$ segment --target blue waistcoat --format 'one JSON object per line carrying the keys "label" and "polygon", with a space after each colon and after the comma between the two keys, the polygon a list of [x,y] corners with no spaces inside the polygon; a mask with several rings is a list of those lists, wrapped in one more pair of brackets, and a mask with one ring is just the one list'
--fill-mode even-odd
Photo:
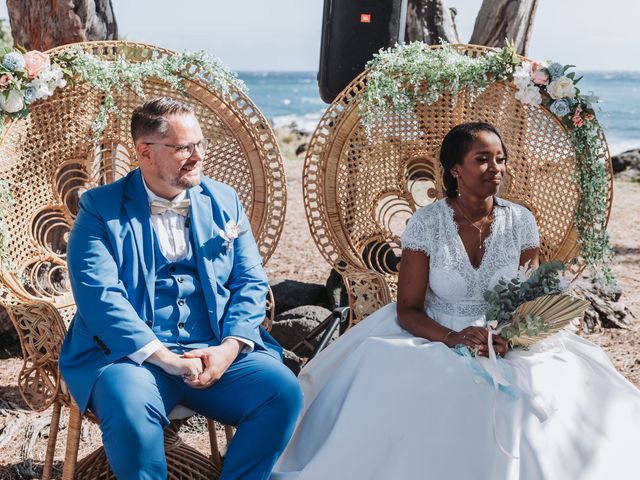
{"label": "blue waistcoat", "polygon": [[[80,208],[69,238],[67,255],[69,276],[77,310],[60,352],[60,370],[81,410],[85,412],[95,381],[108,366],[130,355],[157,338],[153,328],[157,295],[155,291],[157,268],[152,226],[148,198],[140,171],[136,169],[118,181],[86,191],[80,198]],[[201,184],[189,189],[191,248],[197,267],[197,275],[192,275],[200,284],[207,307],[206,319],[218,345],[228,336],[250,339],[258,350],[281,359],[281,349],[272,337],[259,326],[264,319],[268,282],[248,219],[237,194],[231,187],[203,176]],[[245,231],[232,242],[230,249],[221,234],[229,222],[241,225]],[[197,317],[191,312],[185,324]],[[173,300],[178,301],[175,287]]]}
{"label": "blue waistcoat", "polygon": [[206,303],[197,269],[197,263],[193,251],[192,233],[189,234],[188,252],[185,258],[171,263],[161,251],[157,237],[154,231],[155,279],[155,293],[153,321],[151,326],[154,333],[164,345],[174,351],[182,352],[187,349],[200,348],[219,344],[210,325]]}

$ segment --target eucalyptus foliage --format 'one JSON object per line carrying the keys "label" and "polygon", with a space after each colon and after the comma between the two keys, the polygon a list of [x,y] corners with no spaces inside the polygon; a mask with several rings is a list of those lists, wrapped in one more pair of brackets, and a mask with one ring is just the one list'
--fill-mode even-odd
{"label": "eucalyptus foliage", "polygon": [[548,329],[541,317],[530,315],[513,318],[513,315],[517,308],[525,302],[530,301],[542,296],[561,293],[561,288],[559,274],[565,268],[563,263],[559,261],[553,261],[542,264],[529,274],[522,274],[510,280],[500,280],[493,289],[484,292],[484,298],[488,305],[485,317],[488,324],[494,322],[495,330],[500,332],[501,336],[507,340],[525,333],[530,336],[534,336]]}
{"label": "eucalyptus foliage", "polygon": [[582,78],[569,71],[573,66],[547,62],[532,62],[521,58],[510,43],[502,49],[495,49],[474,58],[462,54],[453,46],[446,44],[434,47],[417,42],[379,51],[367,65],[368,71],[360,105],[360,113],[365,130],[369,133],[374,124],[390,111],[396,114],[409,114],[419,104],[433,105],[445,93],[451,94],[452,102],[462,90],[468,92],[472,99],[494,82],[514,83],[518,90],[515,95],[518,100],[529,105],[541,105],[557,117],[567,129],[577,162],[576,182],[580,193],[580,200],[575,212],[575,222],[579,236],[580,253],[594,280],[611,287],[616,283],[609,266],[612,252],[606,226],[608,214],[607,207],[608,175],[605,143],[601,128],[595,116],[594,108],[597,98],[589,95],[582,95],[576,85]]}

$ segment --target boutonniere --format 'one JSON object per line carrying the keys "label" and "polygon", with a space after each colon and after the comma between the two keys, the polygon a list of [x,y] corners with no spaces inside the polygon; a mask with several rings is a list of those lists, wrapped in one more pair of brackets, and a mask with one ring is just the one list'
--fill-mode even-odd
{"label": "boutonniere", "polygon": [[234,240],[240,236],[245,231],[241,231],[241,222],[237,223],[231,220],[226,223],[224,231],[221,230],[219,233],[220,237],[226,242],[226,252],[228,253],[231,249],[233,245]]}

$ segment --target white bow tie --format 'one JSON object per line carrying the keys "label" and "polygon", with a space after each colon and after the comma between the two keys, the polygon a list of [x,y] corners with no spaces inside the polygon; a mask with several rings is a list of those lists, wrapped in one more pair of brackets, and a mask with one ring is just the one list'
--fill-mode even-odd
{"label": "white bow tie", "polygon": [[150,207],[152,215],[161,214],[165,212],[170,211],[182,216],[187,217],[189,216],[189,212],[190,200],[188,199],[175,202],[164,201],[162,200],[153,200]]}

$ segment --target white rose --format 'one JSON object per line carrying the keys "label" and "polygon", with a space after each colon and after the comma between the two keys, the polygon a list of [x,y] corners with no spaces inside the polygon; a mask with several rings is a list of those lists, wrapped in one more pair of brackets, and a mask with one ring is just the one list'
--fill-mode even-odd
{"label": "white rose", "polygon": [[542,103],[542,97],[538,88],[534,85],[529,85],[524,88],[518,89],[518,91],[515,95],[516,99],[525,104],[536,106]]}
{"label": "white rose", "polygon": [[8,113],[15,113],[21,111],[24,107],[24,100],[23,96],[21,92],[17,90],[11,90],[5,98],[5,95],[0,95],[0,108]]}
{"label": "white rose", "polygon": [[576,89],[572,80],[566,76],[562,76],[553,81],[548,84],[547,90],[552,98],[556,100],[563,98],[574,98],[576,93]]}
{"label": "white rose", "polygon": [[514,72],[513,79],[514,83],[519,89],[523,89],[527,87],[531,82],[531,62],[524,62],[523,64],[517,67]]}

